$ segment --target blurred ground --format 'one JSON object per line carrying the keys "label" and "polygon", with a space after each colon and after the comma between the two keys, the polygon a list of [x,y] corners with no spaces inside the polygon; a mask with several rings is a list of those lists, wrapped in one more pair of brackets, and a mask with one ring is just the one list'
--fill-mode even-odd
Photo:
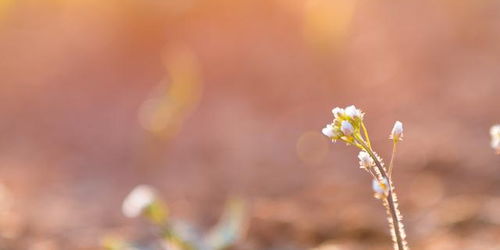
{"label": "blurred ground", "polygon": [[227,197],[236,194],[251,202],[249,234],[235,249],[304,249],[321,245],[326,249],[390,249],[390,241],[382,207],[372,196],[369,176],[358,169],[355,148],[330,143],[318,132],[331,118],[330,108],[354,104],[365,111],[367,124],[376,149],[388,161],[391,144],[387,139],[394,120],[402,120],[405,126],[405,137],[396,159],[395,178],[410,244],[415,249],[500,249],[500,159],[489,147],[489,126],[500,121],[500,3],[496,1],[408,1],[288,0],[257,1],[195,0],[58,0],[0,0],[0,211],[0,249],[98,249],[102,236],[116,234],[133,239],[141,237],[147,228],[142,222],[123,218],[120,211],[121,202],[130,189],[141,183],[155,185],[169,204],[174,217],[196,222],[206,228],[215,222]]}

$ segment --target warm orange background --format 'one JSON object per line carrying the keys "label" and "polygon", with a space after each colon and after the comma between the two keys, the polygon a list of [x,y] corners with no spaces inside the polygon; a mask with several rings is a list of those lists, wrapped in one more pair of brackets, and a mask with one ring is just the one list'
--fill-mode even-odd
{"label": "warm orange background", "polygon": [[396,159],[395,180],[411,246],[415,249],[498,249],[500,242],[500,159],[489,146],[489,127],[500,120],[500,4],[496,1],[441,1],[257,0],[0,0],[0,249],[98,249],[101,238],[111,234],[133,239],[141,238],[147,225],[138,221],[124,218],[120,210],[122,198],[137,184],[146,183],[157,187],[170,207],[172,216],[194,222],[205,228],[215,223],[226,197],[237,195],[248,200],[251,208],[249,232],[236,249],[302,249],[325,244],[343,249],[390,249],[390,243],[383,207],[372,196],[369,176],[358,168],[355,148],[331,143],[319,133],[321,129],[332,117],[330,111],[333,107],[354,104],[366,112],[366,122],[376,149],[388,162],[391,145],[387,137],[394,121],[401,120],[405,127],[405,137]]}

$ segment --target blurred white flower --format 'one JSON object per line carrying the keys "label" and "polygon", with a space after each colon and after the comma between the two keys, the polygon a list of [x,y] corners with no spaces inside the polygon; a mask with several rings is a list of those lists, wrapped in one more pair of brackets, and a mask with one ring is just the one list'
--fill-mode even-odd
{"label": "blurred white flower", "polygon": [[336,108],[332,109],[332,112],[335,118],[337,118],[344,114],[344,109],[338,107],[334,107]]}
{"label": "blurred white flower", "polygon": [[372,187],[377,196],[385,196],[388,192],[389,188],[389,184],[386,178],[383,178],[383,180],[381,183],[379,180],[373,179],[372,182]]}
{"label": "blurred white flower", "polygon": [[374,161],[370,155],[365,151],[360,151],[358,155],[358,157],[360,161],[359,163],[361,168],[369,168],[375,165]]}
{"label": "blurred white flower", "polygon": [[156,197],[156,193],[154,189],[150,186],[146,185],[138,185],[130,192],[123,202],[122,207],[122,211],[124,215],[131,218],[139,216],[150,204],[154,202]]}
{"label": "blurred white flower", "polygon": [[340,128],[342,132],[345,136],[349,136],[354,132],[354,128],[350,122],[346,120],[343,120],[341,124],[341,128]]}
{"label": "blurred white flower", "polygon": [[496,124],[498,125],[495,125],[490,128],[491,142],[491,146],[496,152],[496,153],[500,154],[500,124]]}
{"label": "blurred white flower", "polygon": [[335,132],[334,134],[334,128],[331,124],[327,124],[322,130],[322,132],[325,136],[330,137],[330,138],[334,136]]}
{"label": "blurred white flower", "polygon": [[346,107],[344,113],[345,111],[345,115],[353,119],[356,118],[362,118],[362,114],[361,110],[358,109],[353,105]]}
{"label": "blurred white flower", "polygon": [[403,134],[403,125],[400,121],[396,121],[394,125],[389,138],[395,141],[397,141],[402,140]]}
{"label": "blurred white flower", "polygon": [[492,139],[491,143],[491,147],[499,154],[500,154],[500,139]]}
{"label": "blurred white flower", "polygon": [[500,124],[497,124],[493,126],[490,129],[490,133],[492,137],[500,137]]}

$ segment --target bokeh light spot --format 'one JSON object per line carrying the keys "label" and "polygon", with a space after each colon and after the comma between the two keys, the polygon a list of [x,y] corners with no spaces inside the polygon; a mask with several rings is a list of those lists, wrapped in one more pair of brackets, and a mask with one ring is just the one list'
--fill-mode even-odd
{"label": "bokeh light spot", "polygon": [[176,48],[173,53],[167,54],[165,63],[167,74],[166,79],[160,83],[158,87],[153,90],[150,98],[144,101],[139,111],[138,117],[140,123],[144,129],[160,137],[167,138],[177,133],[187,115],[196,107],[201,95],[201,80],[200,67],[197,58],[191,50],[184,48]]}
{"label": "bokeh light spot", "polygon": [[332,0],[307,0],[304,5],[303,29],[305,39],[313,48],[322,50],[334,48],[338,46],[346,36],[348,32],[355,7],[356,1],[347,0],[330,1]]}

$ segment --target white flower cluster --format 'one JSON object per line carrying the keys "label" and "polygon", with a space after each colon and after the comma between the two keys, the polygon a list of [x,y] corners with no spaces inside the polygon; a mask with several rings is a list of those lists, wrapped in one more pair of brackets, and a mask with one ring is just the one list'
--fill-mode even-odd
{"label": "white flower cluster", "polygon": [[345,108],[345,109],[337,107],[332,110],[333,116],[334,114],[334,119],[332,123],[328,124],[322,129],[322,133],[326,136],[335,141],[339,139],[348,142],[352,142],[353,140],[352,136],[359,131],[363,117],[364,115],[360,109],[358,109],[353,105],[352,105]]}
{"label": "white flower cluster", "polygon": [[[340,140],[344,141],[349,145],[353,145],[362,150],[358,153],[359,164],[360,168],[365,170],[371,174],[374,179],[372,186],[375,192],[376,198],[381,198],[386,197],[389,191],[389,181],[385,178],[390,178],[390,173],[392,170],[392,157],[388,173],[384,166],[383,160],[372,150],[367,130],[364,125],[364,113],[353,105],[343,108],[336,107],[332,111],[334,118],[333,122],[327,125],[322,129],[322,133],[333,141]],[[390,133],[389,137],[393,142],[393,153],[394,155],[396,143],[402,140],[403,136],[403,123],[400,121],[396,121]],[[500,135],[498,141],[500,145]],[[498,129],[500,132],[500,125]]]}
{"label": "white flower cluster", "polygon": [[496,124],[498,125],[495,125],[490,128],[491,142],[491,147],[495,150],[497,154],[500,154],[500,124]]}
{"label": "white flower cluster", "polygon": [[156,199],[156,191],[151,187],[147,185],[139,185],[132,190],[128,195],[123,202],[122,207],[122,211],[124,215],[131,218],[136,217],[142,214],[147,207],[153,203]]}

